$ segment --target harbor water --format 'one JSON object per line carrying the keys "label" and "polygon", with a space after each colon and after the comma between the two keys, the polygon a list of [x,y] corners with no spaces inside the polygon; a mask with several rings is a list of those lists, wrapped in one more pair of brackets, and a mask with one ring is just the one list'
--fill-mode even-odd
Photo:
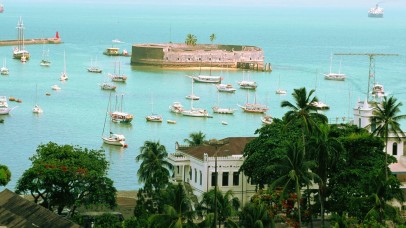
{"label": "harbor water", "polygon": [[[399,56],[375,56],[375,81],[385,86],[386,93],[393,95],[401,102],[406,103],[405,83],[406,71],[406,14],[402,9],[386,7],[384,18],[368,18],[367,11],[371,6],[349,8],[321,7],[281,7],[255,5],[233,6],[226,5],[210,6],[179,5],[161,7],[152,4],[130,3],[115,4],[111,2],[98,4],[85,3],[59,3],[8,1],[4,13],[0,14],[0,40],[17,39],[16,25],[21,16],[24,22],[25,38],[52,37],[58,31],[63,43],[54,45],[26,45],[32,57],[24,64],[12,58],[13,46],[0,46],[0,66],[5,59],[10,72],[9,76],[0,76],[0,96],[20,98],[22,103],[9,102],[9,106],[16,107],[9,115],[0,116],[4,121],[0,126],[0,163],[8,166],[12,173],[12,180],[6,187],[13,190],[19,177],[31,164],[29,158],[34,154],[38,145],[50,142],[75,145],[92,149],[103,148],[110,165],[109,174],[118,190],[132,190],[140,187],[137,177],[138,164],[135,160],[140,148],[146,140],[158,141],[165,146],[169,153],[174,152],[176,142],[182,143],[193,132],[202,131],[208,139],[255,135],[255,130],[262,126],[261,115],[244,113],[237,105],[255,101],[269,107],[267,114],[280,119],[287,110],[280,107],[281,101],[290,100],[293,89],[303,87],[316,90],[315,94],[322,101],[330,106],[330,110],[324,112],[332,123],[346,121],[352,117],[352,109],[358,99],[365,100],[368,89],[369,55],[333,56],[332,70],[338,72],[341,61],[341,73],[348,75],[344,82],[324,80],[323,73],[328,73],[330,66],[330,55],[336,53],[362,53],[399,54]],[[218,103],[222,106],[239,109],[232,115],[211,114],[214,118],[198,118],[186,117],[169,112],[169,106],[177,100],[189,109],[192,103],[184,97],[192,91],[191,79],[187,75],[198,73],[200,69],[165,69],[157,67],[130,66],[130,57],[120,57],[121,72],[129,76],[126,83],[114,83],[118,86],[112,97],[112,103],[123,94],[123,110],[135,116],[131,124],[104,123],[110,92],[100,89],[99,84],[110,79],[106,75],[113,72],[116,58],[103,55],[105,49],[112,46],[131,51],[131,44],[152,43],[184,43],[188,33],[195,34],[198,43],[211,43],[210,36],[213,32],[217,36],[213,43],[259,46],[264,50],[265,58],[264,63],[272,63],[272,72],[245,71],[233,69],[211,69],[212,75],[219,75],[224,78],[223,82],[238,88],[237,81],[250,77],[259,84],[256,92],[238,89],[234,94],[218,94],[213,84],[194,84],[194,93],[200,97],[200,101],[194,101],[193,106],[207,109],[212,114],[211,107]],[[128,148],[104,145],[101,138],[103,129],[125,135]],[[161,123],[146,122],[145,117],[153,112],[162,115],[165,120]],[[103,74],[87,73],[87,68],[95,60],[103,70]],[[50,67],[40,66],[43,50],[49,50]],[[69,78],[66,82],[60,82],[59,77],[64,68],[64,51],[66,55],[66,68]],[[42,114],[32,114],[32,107],[37,103],[45,110]],[[279,86],[287,91],[287,95],[278,95],[274,92]],[[50,89],[55,83],[61,87],[60,92]],[[166,124],[167,119],[175,120],[177,124]],[[209,74],[209,69],[204,69],[202,73]],[[122,43],[112,43],[116,38]],[[222,121],[229,123],[223,126]]]}

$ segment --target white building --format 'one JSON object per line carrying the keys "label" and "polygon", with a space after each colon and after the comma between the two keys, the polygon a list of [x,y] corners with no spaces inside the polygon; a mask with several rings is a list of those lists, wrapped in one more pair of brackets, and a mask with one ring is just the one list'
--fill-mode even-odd
{"label": "white building", "polygon": [[217,141],[213,141],[207,145],[203,145],[194,147],[182,146],[177,144],[175,153],[169,154],[168,160],[174,167],[173,181],[189,184],[194,194],[200,202],[203,193],[208,191],[216,186],[216,169],[218,174],[217,183],[218,188],[224,193],[229,190],[233,191],[234,197],[238,197],[242,205],[246,203],[255,193],[255,185],[249,184],[247,176],[238,172],[244,161],[243,152],[245,145],[255,137],[231,137]]}

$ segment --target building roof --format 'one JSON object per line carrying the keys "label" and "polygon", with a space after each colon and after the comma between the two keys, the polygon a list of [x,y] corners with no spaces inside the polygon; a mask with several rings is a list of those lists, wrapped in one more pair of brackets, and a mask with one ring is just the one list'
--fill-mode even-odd
{"label": "building roof", "polygon": [[200,146],[192,147],[188,147],[178,148],[184,153],[199,159],[203,160],[205,152],[210,157],[214,157],[217,151],[217,157],[225,157],[233,155],[243,155],[243,151],[246,144],[256,137],[230,137],[217,141],[212,141],[214,140],[209,141],[209,144],[205,144]]}
{"label": "building roof", "polygon": [[58,215],[39,205],[34,203],[7,189],[4,189],[0,194],[0,226],[13,227],[62,227],[66,228],[71,227],[80,227],[79,225],[72,222]]}

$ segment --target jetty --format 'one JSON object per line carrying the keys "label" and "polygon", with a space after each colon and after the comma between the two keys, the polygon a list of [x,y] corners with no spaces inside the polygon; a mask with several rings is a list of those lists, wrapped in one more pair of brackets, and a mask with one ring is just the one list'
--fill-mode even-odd
{"label": "jetty", "polygon": [[272,71],[271,63],[264,63],[264,53],[262,48],[250,45],[233,45],[211,44],[201,44],[191,45],[179,43],[164,43],[162,44],[136,44],[132,46],[131,61],[131,65],[147,65],[165,67],[212,67],[249,69],[259,71]]}
{"label": "jetty", "polygon": [[[40,38],[24,39],[23,41],[24,45],[41,44],[61,44],[62,42],[61,38],[59,36],[58,32],[56,32],[56,36],[51,38]],[[19,45],[22,41],[18,39],[16,40],[0,40],[0,46],[14,46]]]}

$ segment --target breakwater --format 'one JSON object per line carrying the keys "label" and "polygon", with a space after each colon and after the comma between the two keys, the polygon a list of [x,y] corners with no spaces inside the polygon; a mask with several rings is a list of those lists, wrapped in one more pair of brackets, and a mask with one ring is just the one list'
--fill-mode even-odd
{"label": "breakwater", "polygon": [[20,40],[0,40],[0,46],[9,46],[20,45],[18,44],[24,43],[24,45],[41,44],[59,44],[63,42],[60,40],[62,39],[53,37],[54,38],[40,38],[26,39],[25,38],[23,42]]}
{"label": "breakwater", "polygon": [[208,44],[202,44],[192,45],[168,43],[166,44],[137,44],[132,46],[131,64],[138,65],[152,65],[164,67],[213,67],[236,68],[251,69],[261,71],[271,71],[272,69],[270,63],[264,63],[264,53],[262,49],[258,47],[246,45],[230,45]]}

